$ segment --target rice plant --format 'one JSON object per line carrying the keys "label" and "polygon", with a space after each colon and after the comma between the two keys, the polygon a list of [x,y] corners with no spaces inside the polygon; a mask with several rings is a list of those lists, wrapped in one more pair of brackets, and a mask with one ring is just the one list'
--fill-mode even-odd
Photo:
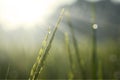
{"label": "rice plant", "polygon": [[93,23],[97,22],[95,21],[96,19],[96,14],[95,9],[96,11],[95,6],[95,4],[93,3],[91,3],[91,22],[93,25],[92,26],[92,78],[94,79],[98,79],[98,72],[97,74],[98,69],[98,65],[97,54],[97,50],[96,52],[97,48],[96,41],[97,40],[96,37],[96,31],[98,27],[97,24],[93,24]]}
{"label": "rice plant", "polygon": [[74,78],[74,64],[71,53],[70,47],[69,43],[70,45],[69,40],[68,33],[65,33],[65,36],[66,48],[68,54],[70,66],[70,71],[68,75],[69,77],[68,76],[69,80],[75,79]]}
{"label": "rice plant", "polygon": [[52,42],[54,38],[56,32],[63,17],[64,11],[64,9],[62,9],[61,13],[55,26],[50,38],[48,42],[49,33],[50,33],[49,31],[45,39],[46,40],[43,40],[42,48],[40,49],[37,59],[32,68],[31,71],[29,79],[30,80],[38,79],[38,77],[42,69],[43,69],[44,63],[46,59],[48,54],[51,47]]}
{"label": "rice plant", "polygon": [[[72,41],[73,41],[73,45],[75,50],[76,59],[77,59],[79,69],[81,71],[81,75],[80,76],[82,77],[82,79],[86,79],[86,76],[85,76],[85,71],[81,62],[81,59],[80,59],[80,52],[79,52],[79,48],[77,44],[77,41],[75,36],[74,29],[72,23],[71,23],[70,13],[68,11],[67,18],[68,19],[67,21],[70,29],[70,31],[72,35]],[[82,76],[81,75],[82,75]]]}
{"label": "rice plant", "polygon": [[93,34],[93,39],[92,37],[93,41],[92,44],[93,44],[92,57],[92,66],[93,74],[92,72],[93,76],[93,79],[97,79],[98,77],[98,72],[97,74],[98,70],[98,62],[97,53],[97,49],[96,40],[97,42],[96,37],[96,31],[98,27],[97,24],[95,24],[92,26]]}
{"label": "rice plant", "polygon": [[102,67],[102,63],[99,59],[98,63],[99,61],[98,66],[98,80],[103,80],[103,76]]}
{"label": "rice plant", "polygon": [[7,80],[9,73],[10,68],[10,64],[8,64],[7,72],[6,73],[5,80]]}
{"label": "rice plant", "polygon": [[39,51],[39,55],[38,53],[37,59],[33,66],[31,70],[30,77],[30,79],[34,79],[38,66],[40,62],[40,59],[43,53],[44,48],[45,49],[49,35],[50,35],[50,31],[49,31],[42,43],[42,46],[40,50]]}

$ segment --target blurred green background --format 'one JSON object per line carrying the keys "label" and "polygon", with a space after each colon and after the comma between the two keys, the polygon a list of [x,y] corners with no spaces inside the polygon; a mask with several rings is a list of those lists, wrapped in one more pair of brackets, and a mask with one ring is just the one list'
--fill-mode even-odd
{"label": "blurred green background", "polygon": [[[93,35],[95,35],[96,40],[95,41],[96,45],[95,50],[96,50],[95,54],[97,54],[97,73],[98,79],[112,79],[119,80],[120,78],[120,36],[119,38],[120,30],[120,25],[119,20],[120,22],[120,15],[119,17],[120,12],[119,8],[120,6],[119,2],[120,1],[116,2],[112,0],[103,0],[97,1],[97,2],[93,0],[92,2],[88,0],[77,0],[73,3],[68,5],[66,2],[62,5],[58,7],[57,8],[54,12],[54,14],[50,15],[50,16],[46,22],[46,24],[50,25],[51,30],[52,30],[55,24],[60,12],[61,8],[65,7],[65,14],[61,23],[60,22],[60,26],[57,31],[47,58],[43,69],[39,77],[41,79],[72,79],[73,75],[75,79],[82,79],[83,75],[81,74],[81,70],[79,70],[79,63],[77,62],[77,58],[75,53],[76,49],[76,47],[75,46],[78,46],[77,47],[79,51],[80,62],[83,67],[85,74],[86,75],[84,75],[86,79],[91,79],[93,78],[92,65],[93,61],[92,60],[94,44],[93,39],[94,39]],[[35,28],[31,29],[27,29],[27,30],[22,27],[20,27],[14,30],[4,30],[2,24],[0,27],[0,79],[28,79],[30,74],[30,71],[32,67],[35,62],[38,55],[39,49],[41,48],[43,39],[44,41],[45,36],[48,32],[48,26],[41,24],[39,25],[35,25]],[[68,51],[68,47],[65,40],[66,39],[65,34],[66,33],[68,34],[69,42],[69,46],[70,52]],[[92,28],[93,23],[94,24],[98,24],[98,28],[94,34],[94,32]],[[74,32],[74,36],[76,40],[77,45],[76,45],[74,46],[74,42],[71,30],[71,26]],[[71,64],[70,60],[69,53],[71,54],[73,62],[72,64],[73,66],[73,72],[71,72]],[[68,14],[70,14],[70,18],[68,20]],[[73,25],[69,25],[69,23],[71,24]]]}

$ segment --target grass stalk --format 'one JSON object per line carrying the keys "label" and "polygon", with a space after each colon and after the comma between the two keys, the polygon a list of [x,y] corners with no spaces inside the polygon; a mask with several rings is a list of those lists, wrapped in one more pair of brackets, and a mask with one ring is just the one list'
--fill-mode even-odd
{"label": "grass stalk", "polygon": [[8,78],[10,68],[10,64],[8,64],[7,72],[6,73],[5,80],[9,79]]}
{"label": "grass stalk", "polygon": [[92,37],[93,41],[92,39],[93,43],[92,41],[93,46],[92,51],[92,66],[93,74],[92,72],[93,76],[92,78],[95,79],[99,78],[98,77],[98,72],[97,74],[98,70],[98,64],[97,51],[97,44],[96,35],[96,31],[98,27],[97,24],[94,24],[92,28],[93,32],[93,39]]}
{"label": "grass stalk", "polygon": [[103,76],[102,67],[102,63],[99,59],[98,68],[98,80],[103,80]]}
{"label": "grass stalk", "polygon": [[45,49],[48,39],[48,38],[50,34],[50,30],[49,30],[45,38],[42,43],[42,46],[39,51],[36,62],[34,64],[31,70],[30,77],[29,79],[32,80],[30,79],[34,79],[36,71],[37,71],[37,68],[39,64],[39,61],[43,53],[44,48]]}
{"label": "grass stalk", "polygon": [[[92,28],[93,35],[92,36],[92,40],[93,38],[92,42],[93,46],[92,53],[92,74],[93,74],[92,78],[94,79],[98,79],[100,76],[98,74],[98,66],[99,68],[98,63],[99,63],[97,55],[97,44],[96,33],[98,26],[98,25],[93,23],[97,22],[95,21],[96,19],[96,11],[95,4],[93,3],[91,3],[91,18],[92,16],[91,20],[92,18],[91,23],[93,24]],[[100,72],[100,71],[99,70],[99,72]]]}
{"label": "grass stalk", "polygon": [[[67,14],[68,20],[67,21],[68,21],[68,24],[72,35],[72,41],[73,41],[74,49],[75,49],[76,58],[78,63],[79,70],[81,71],[81,75],[80,75],[82,77],[82,79],[86,79],[86,76],[85,76],[85,71],[81,62],[81,63],[80,54],[79,54],[80,52],[79,52],[79,48],[77,44],[77,41],[75,36],[74,29],[73,29],[73,26],[71,22],[71,19],[70,19],[70,13]],[[82,76],[81,75],[82,75]]]}
{"label": "grass stalk", "polygon": [[70,67],[69,80],[73,80],[74,78],[74,64],[71,53],[70,49],[69,40],[68,33],[65,33],[65,38],[66,46],[67,50],[66,48],[68,55],[69,59]]}
{"label": "grass stalk", "polygon": [[63,17],[64,12],[64,8],[61,12],[61,13],[55,26],[51,36],[48,42],[49,43],[47,44],[46,44],[47,42],[46,40],[48,39],[48,38],[43,42],[45,42],[45,43],[46,45],[43,44],[44,45],[40,50],[38,57],[34,65],[33,64],[33,68],[31,70],[30,76],[29,80],[33,80],[38,79],[38,77],[44,65],[44,63],[47,57],[47,55],[51,47],[52,42],[54,38],[56,32]]}

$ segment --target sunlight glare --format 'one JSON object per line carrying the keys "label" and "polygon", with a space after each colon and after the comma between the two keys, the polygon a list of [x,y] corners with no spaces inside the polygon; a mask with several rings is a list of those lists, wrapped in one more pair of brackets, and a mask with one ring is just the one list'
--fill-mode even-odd
{"label": "sunlight glare", "polygon": [[61,5],[63,5],[67,3],[68,4],[70,4],[74,2],[76,0],[0,0],[0,23],[3,27],[4,25],[4,28],[9,29],[14,29],[19,27],[17,26],[25,26],[25,28],[29,28],[33,27],[37,24],[40,23],[38,24],[44,23],[49,16]]}

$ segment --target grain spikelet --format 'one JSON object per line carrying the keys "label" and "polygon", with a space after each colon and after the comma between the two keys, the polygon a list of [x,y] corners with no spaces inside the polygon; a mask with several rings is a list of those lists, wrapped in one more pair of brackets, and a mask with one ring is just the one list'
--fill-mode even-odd
{"label": "grain spikelet", "polygon": [[[51,47],[52,42],[54,38],[56,32],[62,19],[64,12],[64,8],[61,12],[61,13],[55,26],[50,38],[48,42],[49,33],[50,33],[49,31],[46,37],[48,39],[45,39],[42,45],[42,48],[41,48],[37,59],[32,69],[31,70],[30,76],[29,80],[33,80],[38,79],[38,77],[44,65],[44,63],[46,59],[48,53]],[[47,44],[46,45],[46,43],[47,43]]]}

